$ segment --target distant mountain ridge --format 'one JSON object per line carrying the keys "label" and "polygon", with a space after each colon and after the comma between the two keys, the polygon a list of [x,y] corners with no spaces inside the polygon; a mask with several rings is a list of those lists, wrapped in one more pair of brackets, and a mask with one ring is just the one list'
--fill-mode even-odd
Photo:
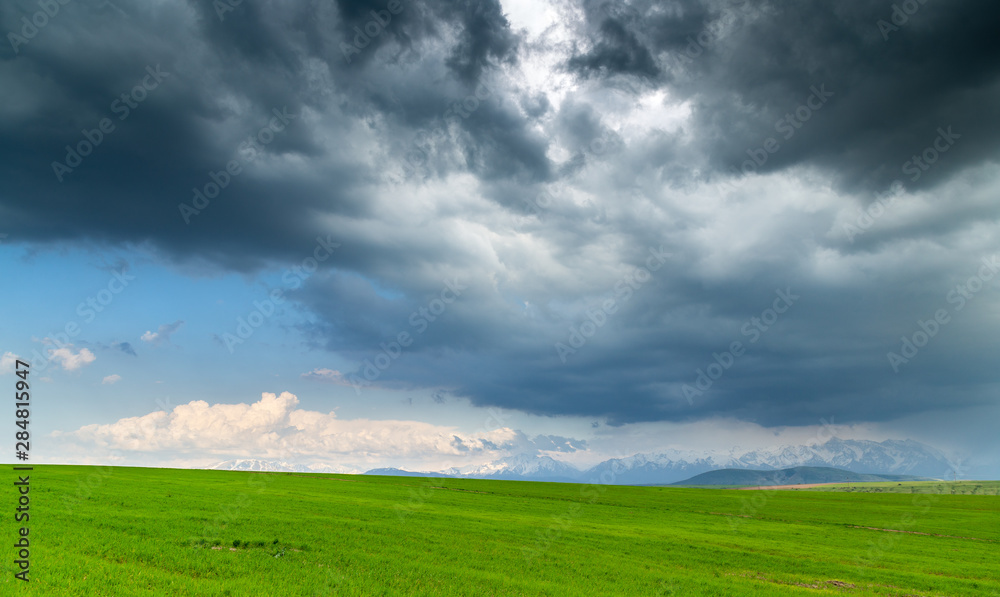
{"label": "distant mountain ridge", "polygon": [[379,468],[366,471],[362,474],[368,475],[389,476],[420,477],[438,477],[445,478],[453,476],[445,473],[433,472],[422,472],[408,471],[396,468]]}
{"label": "distant mountain ridge", "polygon": [[672,484],[706,472],[724,469],[737,469],[755,471],[778,471],[798,467],[830,467],[860,474],[887,475],[912,475],[936,479],[952,476],[953,467],[944,454],[932,447],[912,440],[846,440],[833,438],[821,444],[786,446],[745,451],[734,449],[728,452],[710,454],[691,451],[669,450],[606,460],[584,471],[546,455],[524,453],[508,456],[489,463],[439,471],[407,471],[396,468],[382,468],[365,471],[324,465],[307,466],[253,459],[232,460],[210,467],[214,469],[326,473],[360,473],[399,476],[438,476],[468,478],[571,482],[629,485]]}
{"label": "distant mountain ridge", "polygon": [[219,463],[207,468],[211,470],[225,470],[267,472],[293,472],[339,474],[355,474],[363,471],[355,469],[324,465],[313,465],[309,466],[293,464],[278,461],[255,459],[235,459]]}
{"label": "distant mountain ridge", "polygon": [[674,486],[741,486],[745,487],[808,484],[839,483],[924,481],[933,479],[910,475],[882,475],[858,473],[831,467],[794,467],[789,469],[771,470],[721,469],[700,474],[686,480],[673,483]]}
{"label": "distant mountain ridge", "polygon": [[640,485],[674,483],[708,471],[726,469],[780,470],[795,467],[832,467],[863,474],[906,474],[934,478],[950,476],[953,467],[944,454],[932,447],[912,440],[888,440],[881,442],[866,440],[844,440],[832,438],[823,444],[787,446],[741,452],[736,449],[724,454],[696,455],[688,452],[672,451],[636,455],[621,459],[613,459],[600,463],[586,472],[584,476],[613,477],[616,483]]}
{"label": "distant mountain ridge", "polygon": [[459,477],[488,478],[514,480],[534,480],[575,482],[579,481],[582,472],[575,467],[547,456],[540,456],[522,453],[517,455],[506,457],[487,464],[464,467],[460,469],[454,468],[447,469],[442,472],[450,476]]}

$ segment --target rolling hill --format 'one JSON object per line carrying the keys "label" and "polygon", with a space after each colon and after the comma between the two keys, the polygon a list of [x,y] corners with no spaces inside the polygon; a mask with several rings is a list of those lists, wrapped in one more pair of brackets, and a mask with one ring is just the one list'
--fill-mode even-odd
{"label": "rolling hill", "polygon": [[761,470],[725,469],[712,471],[700,474],[683,481],[671,484],[677,486],[767,486],[801,484],[871,482],[927,481],[931,479],[909,475],[870,474],[860,473],[829,467],[794,467],[780,470]]}

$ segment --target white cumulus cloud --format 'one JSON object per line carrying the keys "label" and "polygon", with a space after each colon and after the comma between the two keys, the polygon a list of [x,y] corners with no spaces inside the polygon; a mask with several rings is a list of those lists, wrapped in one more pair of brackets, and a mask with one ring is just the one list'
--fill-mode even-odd
{"label": "white cumulus cloud", "polygon": [[18,356],[11,352],[5,352],[0,358],[0,375],[10,373],[15,370],[15,364]]}
{"label": "white cumulus cloud", "polygon": [[[89,349],[83,348],[76,352],[74,352],[72,344],[67,344],[55,349],[48,349],[49,360],[61,366],[65,371],[72,371],[80,368],[95,361],[96,357]],[[47,338],[43,341],[47,343],[53,343]]]}
{"label": "white cumulus cloud", "polygon": [[112,374],[104,377],[102,381],[102,385],[112,385],[116,383],[121,380],[121,376],[117,374]]}
{"label": "white cumulus cloud", "polygon": [[470,434],[462,433],[453,428],[416,421],[396,420],[338,419],[335,414],[299,409],[297,397],[289,392],[278,394],[264,392],[256,403],[214,404],[198,400],[174,407],[170,412],[158,411],[139,417],[124,418],[109,424],[84,426],[73,432],[56,434],[88,445],[117,450],[170,453],[179,456],[209,455],[307,460],[328,460],[342,462],[381,462],[387,460],[411,460],[451,458],[467,460],[471,454],[489,460],[515,445],[523,435],[507,427]]}

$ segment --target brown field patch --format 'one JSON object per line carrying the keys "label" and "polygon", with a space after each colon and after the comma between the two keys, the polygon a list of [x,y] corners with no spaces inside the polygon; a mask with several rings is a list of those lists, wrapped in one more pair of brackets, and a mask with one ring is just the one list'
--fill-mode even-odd
{"label": "brown field patch", "polygon": [[763,486],[740,487],[739,490],[761,490],[776,489],[780,490],[785,489],[804,489],[821,486],[843,484],[840,482],[830,482],[826,483],[798,484],[783,485]]}

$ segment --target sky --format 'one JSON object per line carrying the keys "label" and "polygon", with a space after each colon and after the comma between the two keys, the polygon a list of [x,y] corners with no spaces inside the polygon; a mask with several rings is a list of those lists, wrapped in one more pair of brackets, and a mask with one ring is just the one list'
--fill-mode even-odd
{"label": "sky", "polygon": [[44,12],[38,3],[19,0],[0,5],[0,222],[0,385],[14,386],[17,358],[31,362],[33,460],[46,462],[204,467],[229,458],[262,458],[359,470],[387,466],[430,471],[523,453],[551,456],[580,466],[641,452],[674,449],[715,452],[809,442],[832,424],[842,439],[915,439],[1000,476],[998,333],[1000,273],[1000,41],[993,30],[1000,8],[989,3],[852,0],[831,4],[784,0],[534,1],[78,1]]}

